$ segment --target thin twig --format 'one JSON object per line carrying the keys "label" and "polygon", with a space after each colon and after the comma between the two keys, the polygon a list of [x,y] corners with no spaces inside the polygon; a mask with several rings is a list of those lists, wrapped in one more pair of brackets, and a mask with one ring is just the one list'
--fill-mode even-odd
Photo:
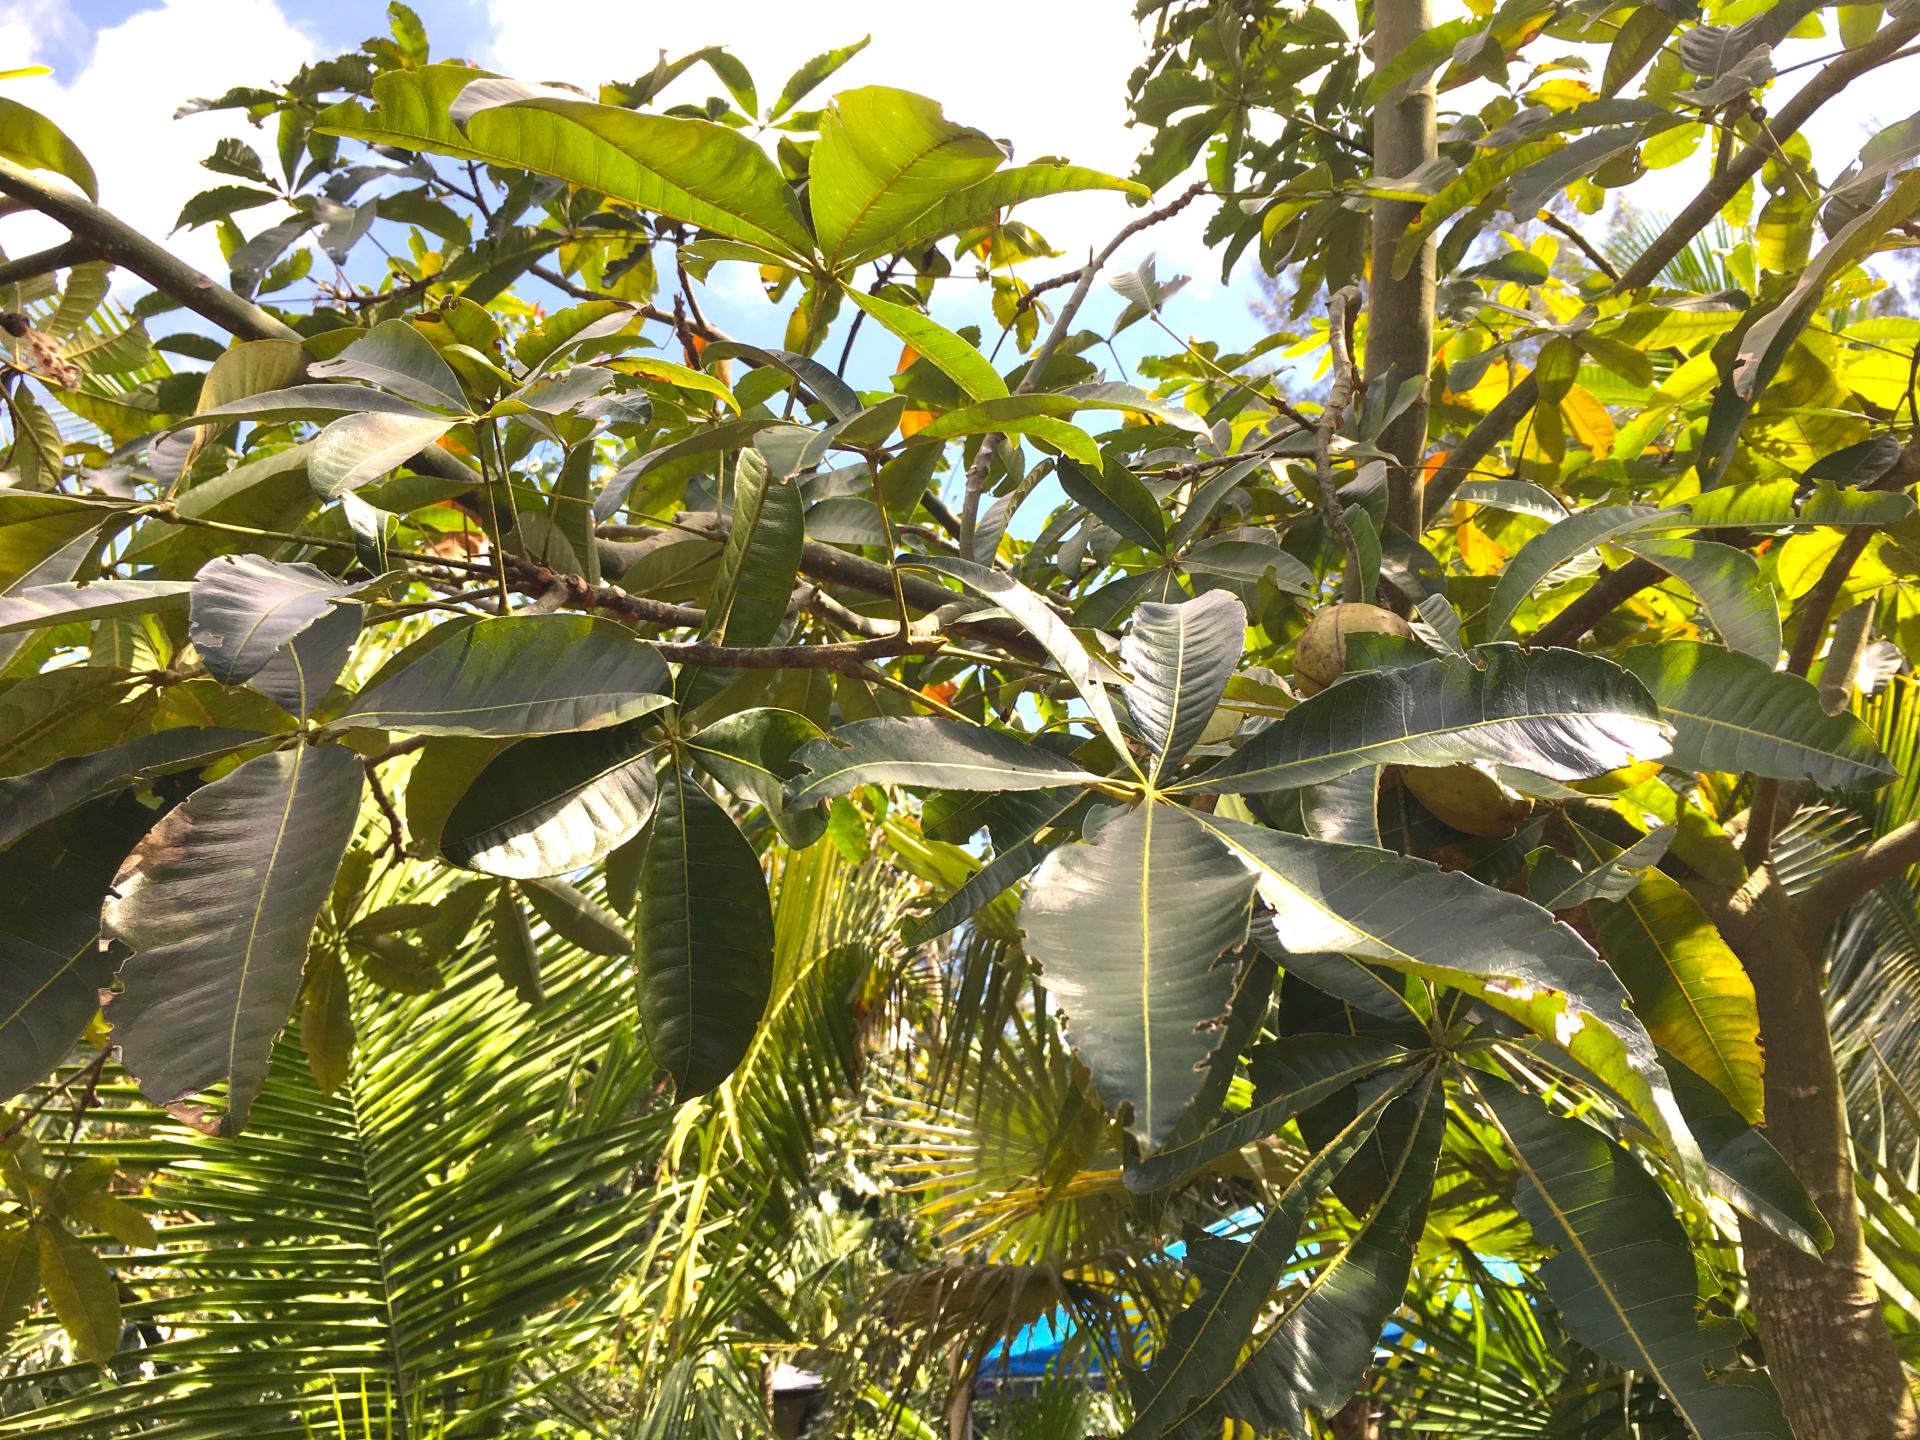
{"label": "thin twig", "polygon": [[[1055,353],[1064,341],[1101,268],[1128,238],[1181,212],[1209,188],[1206,180],[1198,181],[1166,205],[1136,219],[1120,230],[1077,274],[1075,288],[1060,309],[1049,332],[1027,364],[1026,371],[1014,393],[1021,396],[1037,389]],[[974,558],[974,542],[993,453],[993,436],[983,436],[975,456],[966,473],[960,521],[959,547],[963,557]]]}
{"label": "thin twig", "polygon": [[1573,242],[1592,265],[1611,282],[1617,284],[1621,278],[1621,273],[1609,258],[1589,241],[1576,227],[1562,217],[1549,210],[1542,209],[1537,212],[1538,220]]}

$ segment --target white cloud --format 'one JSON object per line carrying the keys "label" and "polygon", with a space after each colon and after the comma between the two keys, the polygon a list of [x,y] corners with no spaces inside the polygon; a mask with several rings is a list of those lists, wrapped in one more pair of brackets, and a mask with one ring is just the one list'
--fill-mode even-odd
{"label": "white cloud", "polygon": [[[672,58],[707,45],[724,44],[751,69],[764,105],[778,94],[789,74],[813,55],[871,34],[872,44],[814,93],[814,103],[837,90],[879,83],[920,92],[941,102],[950,118],[1013,143],[1016,162],[1053,154],[1125,177],[1149,135],[1127,128],[1126,80],[1145,54],[1145,39],[1124,0],[979,0],[965,7],[906,10],[894,0],[736,0],[706,5],[650,0],[613,8],[595,0],[488,0],[495,37],[485,63],[520,80],[583,83],[632,79],[651,70],[663,49]],[[1122,195],[1109,192],[1036,200],[1021,213],[1070,258],[1102,243],[1137,214]],[[1203,255],[1204,206],[1139,238],[1116,262],[1125,263],[1158,248],[1170,267],[1197,267],[1197,282],[1218,271]],[[711,73],[700,67],[678,82],[672,97],[692,100],[721,90]],[[579,44],[582,33],[595,37],[591,48]]]}
{"label": "white cloud", "polygon": [[[97,172],[101,204],[149,236],[167,237],[186,198],[218,180],[198,165],[222,136],[260,137],[241,114],[227,112],[173,119],[176,109],[190,99],[221,94],[231,86],[286,78],[318,53],[316,43],[285,17],[274,0],[168,0],[97,33],[91,57],[75,75],[7,82],[6,94],[51,116],[78,144]],[[0,21],[0,54],[45,62],[61,29],[76,24],[72,12],[55,0],[17,2]],[[64,238],[60,228],[31,215],[0,220],[0,244],[16,256]],[[181,233],[165,241],[175,253],[218,276],[224,271],[211,230]]]}

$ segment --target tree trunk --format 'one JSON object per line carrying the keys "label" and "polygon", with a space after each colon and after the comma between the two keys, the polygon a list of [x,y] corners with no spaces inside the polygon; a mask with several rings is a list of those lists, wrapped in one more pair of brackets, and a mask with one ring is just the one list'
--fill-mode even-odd
{"label": "tree trunk", "polygon": [[[1385,200],[1374,202],[1369,321],[1364,362],[1368,387],[1389,402],[1406,380],[1429,375],[1435,298],[1435,244],[1429,237],[1403,278],[1394,277],[1394,258],[1401,236],[1421,207],[1417,203]],[[1430,74],[1411,87],[1397,87],[1376,104],[1372,123],[1373,171],[1376,177],[1403,177],[1418,170],[1436,155],[1434,82]],[[1400,461],[1389,474],[1388,522],[1416,540],[1422,532],[1420,465],[1426,441],[1428,405],[1424,388],[1418,399],[1381,433],[1379,444]],[[1431,26],[1427,0],[1375,0],[1372,54],[1377,68],[1418,40]]]}
{"label": "tree trunk", "polygon": [[1800,1178],[1833,1230],[1834,1246],[1818,1260],[1804,1254],[1757,1225],[1742,1222],[1746,1269],[1765,1358],[1798,1440],[1920,1440],[1920,1419],[1881,1311],[1879,1294],[1868,1265],[1858,1208],[1844,1098],[1832,1052],[1820,975],[1821,937],[1810,934],[1796,908],[1763,869],[1719,911],[1723,934],[1752,976],[1766,1055],[1765,1133]]}

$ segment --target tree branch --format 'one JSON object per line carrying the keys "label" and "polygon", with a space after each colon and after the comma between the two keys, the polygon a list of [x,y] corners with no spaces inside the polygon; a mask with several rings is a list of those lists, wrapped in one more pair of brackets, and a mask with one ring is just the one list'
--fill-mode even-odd
{"label": "tree branch", "polygon": [[[1125,225],[1078,273],[1077,283],[1057,314],[1053,326],[1028,363],[1023,378],[1013,393],[1021,396],[1035,390],[1091,290],[1092,283],[1102,267],[1128,238],[1181,212],[1210,187],[1204,179],[1193,184],[1171,202]],[[971,559],[987,471],[991,464],[992,436],[983,436],[975,458],[966,471],[960,520],[959,548],[963,557]]]}
{"label": "tree branch", "polygon": [[1902,825],[1839,864],[1797,897],[1796,903],[1813,933],[1823,932],[1857,902],[1883,884],[1898,879],[1920,861],[1920,819]]}
{"label": "tree branch", "polygon": [[213,323],[242,339],[302,339],[298,332],[263,309],[211,279],[79,194],[59,189],[11,162],[0,158],[0,192],[10,195],[62,224],[97,257],[114,262]]}
{"label": "tree branch", "polygon": [[[1853,80],[1893,58],[1898,51],[1920,35],[1920,18],[1892,20],[1870,42],[1833,60],[1782,106],[1762,140],[1748,145],[1713,177],[1614,283],[1609,292],[1615,295],[1647,286],[1713,220],[1736,193],[1820,107],[1844,91]],[[1496,405],[1447,457],[1447,462],[1426,485],[1425,515],[1436,517],[1455,490],[1537,402],[1538,385],[1530,374]]]}
{"label": "tree branch", "polygon": [[83,240],[71,239],[61,244],[14,260],[0,262],[0,284],[11,284],[100,258],[92,246]]}
{"label": "tree branch", "polygon": [[[1422,387],[1416,399],[1379,432],[1376,444],[1394,458],[1387,475],[1387,523],[1416,540],[1423,532],[1423,488],[1420,476],[1428,422],[1427,380],[1431,371],[1438,235],[1430,232],[1421,242],[1403,274],[1397,262],[1402,238],[1421,211],[1419,202],[1380,199],[1373,202],[1371,283],[1365,361],[1367,378],[1390,400],[1404,384],[1418,378]],[[1431,71],[1384,94],[1372,109],[1372,173],[1377,177],[1404,177],[1420,171],[1437,156],[1435,80]],[[1420,39],[1432,27],[1428,0],[1375,0],[1370,48],[1376,69]]]}

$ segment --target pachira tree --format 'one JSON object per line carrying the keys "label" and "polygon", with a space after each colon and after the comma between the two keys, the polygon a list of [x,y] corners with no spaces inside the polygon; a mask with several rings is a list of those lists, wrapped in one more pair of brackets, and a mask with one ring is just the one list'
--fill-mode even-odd
{"label": "pachira tree", "polygon": [[[1822,10],[1510,6],[1439,25],[1397,0],[1346,26],[1329,11],[1165,4],[1135,109],[1158,132],[1131,181],[1006,151],[922,97],[878,86],[818,96],[850,51],[829,52],[764,104],[746,67],[716,48],[591,95],[432,60],[417,21],[288,83],[203,102],[248,111],[273,152],[223,143],[181,223],[218,226],[232,274],[218,285],[99,209],[84,156],[25,106],[0,109],[0,192],[67,225],[68,243],[6,263],[11,486],[0,493],[0,834],[8,865],[0,1080],[38,1097],[10,1134],[5,1300],[23,1307],[40,1287],[91,1361],[116,1351],[114,1283],[80,1236],[147,1243],[102,1173],[18,1143],[56,1098],[86,1098],[111,1055],[151,1101],[217,1136],[242,1135],[291,1023],[322,1089],[382,1057],[355,1052],[354,1011],[438,985],[437,959],[484,932],[505,986],[542,1000],[536,931],[630,962],[643,1052],[598,1059],[657,1075],[677,1134],[741,1121],[730,1088],[786,998],[769,865],[815,845],[886,849],[935,888],[903,937],[945,959],[988,932],[1035,994],[1025,1023],[1064,1027],[1094,1106],[1039,1208],[1102,1196],[1141,1254],[1229,1198],[1259,1209],[1251,1234],[1190,1238],[1182,1293],[1145,1345],[1127,1329],[1129,1436],[1309,1432],[1360,1388],[1463,1164],[1517,1216],[1495,1242],[1538,1273],[1569,1339],[1639,1385],[1641,1433],[1816,1439],[1913,1435],[1916,1414],[1869,1266],[1821,981],[1823,932],[1920,857],[1911,822],[1781,879],[1774,842],[1804,806],[1867,807],[1895,769],[1854,707],[1914,653],[1912,372],[1920,322],[1875,311],[1874,254],[1902,243],[1920,205],[1919,136],[1895,126],[1824,182],[1798,131],[1815,109],[1920,39],[1920,16],[1846,8],[1840,46],[1773,107],[1773,46],[1826,25]],[[1238,354],[1192,339],[1116,384],[1100,365],[1114,332],[1162,316],[1177,288],[1145,267],[1112,278],[1128,305],[1106,334],[1085,327],[1086,301],[1122,240],[1211,195],[1224,263],[1257,256],[1315,317]],[[1717,159],[1700,197],[1629,255],[1580,215],[1710,139]],[[1049,281],[1029,278],[1048,195],[1125,192],[1142,208],[1112,243]],[[700,300],[717,267],[752,265],[773,306],[761,338],[724,334]],[[934,286],[973,273],[1001,340],[933,318]],[[358,914],[372,868],[405,864],[432,886]],[[848,373],[860,328],[902,346],[892,375]],[[662,88],[703,65],[726,93],[701,106],[661,106]],[[955,1352],[955,1429],[990,1329]],[[150,340],[149,323],[183,306],[217,328]],[[1713,223],[1739,238],[1689,271],[1676,262]],[[154,289],[127,314],[106,301],[116,266]],[[961,985],[975,1031],[1009,1018]],[[1110,1274],[1111,1256],[1068,1249],[1064,1267]]]}

